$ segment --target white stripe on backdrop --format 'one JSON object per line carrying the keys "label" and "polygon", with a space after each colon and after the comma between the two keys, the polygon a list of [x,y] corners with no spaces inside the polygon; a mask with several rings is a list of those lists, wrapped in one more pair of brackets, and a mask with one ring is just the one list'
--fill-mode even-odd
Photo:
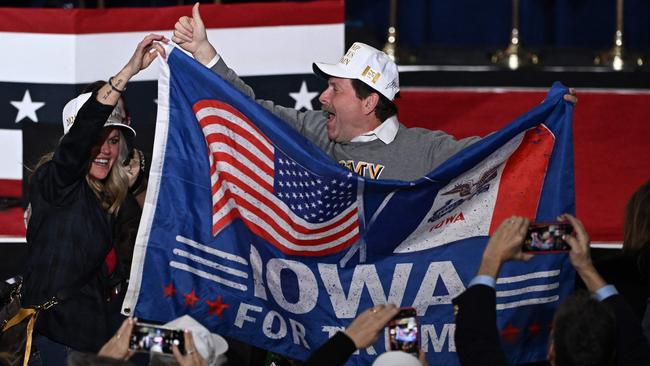
{"label": "white stripe on backdrop", "polygon": [[[0,82],[79,84],[107,78],[107,74],[117,72],[128,60],[137,44],[148,32],[127,32],[78,35],[0,32],[0,50],[20,50],[20,52],[7,52],[0,60]],[[213,29],[208,30],[208,37],[228,64],[235,66],[239,76],[311,74],[313,61],[337,62],[344,50],[344,24],[321,24],[317,25],[279,26]],[[158,71],[156,66],[139,73],[133,80],[157,80]],[[172,33],[168,30],[151,30],[169,38]],[[306,51],[304,45],[313,45]]]}

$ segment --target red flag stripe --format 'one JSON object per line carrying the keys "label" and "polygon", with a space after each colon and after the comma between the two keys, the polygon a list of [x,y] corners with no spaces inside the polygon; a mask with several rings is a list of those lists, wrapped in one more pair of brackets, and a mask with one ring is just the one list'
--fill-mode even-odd
{"label": "red flag stripe", "polygon": [[499,188],[489,231],[490,235],[508,216],[517,215],[526,217],[535,221],[536,214],[545,177],[555,140],[554,136],[546,126],[541,125],[536,128],[531,129],[526,132],[520,145],[508,159],[500,180]]}
{"label": "red flag stripe", "polygon": [[[233,132],[240,136],[250,143],[269,159],[273,161],[273,149],[271,144],[261,139],[261,136],[252,133],[236,123],[228,120],[220,116],[209,115],[202,118],[199,122],[204,131],[204,135],[209,136],[214,134],[216,135],[220,134],[215,128],[214,126],[221,126],[226,130]],[[245,120],[240,120],[244,123],[250,123]]]}
{"label": "red flag stripe", "polygon": [[[340,226],[336,232],[330,235],[321,237],[317,237],[316,233],[311,232],[304,235],[307,238],[302,239],[296,236],[296,233],[291,233],[286,230],[286,226],[279,224],[259,206],[252,204],[238,195],[233,195],[234,200],[238,208],[244,209],[252,214],[261,221],[266,223],[281,237],[295,245],[304,246],[314,246],[333,242],[347,235],[351,232],[357,230],[354,220],[347,223],[342,222]],[[254,220],[250,220],[241,214],[239,210],[241,218],[249,222],[255,222]],[[357,213],[355,209],[347,216],[356,216]]]}
{"label": "red flag stripe", "polygon": [[256,131],[258,136],[266,142],[267,144],[272,145],[272,143],[259,128],[252,123],[246,116],[239,111],[228,104],[215,100],[203,100],[196,103],[193,108],[194,112],[198,114],[199,111],[206,108],[213,108],[226,111],[242,120],[247,122],[250,127],[251,128]]}
{"label": "red flag stripe", "polygon": [[[258,191],[234,175],[227,172],[220,172],[220,176],[219,185],[220,189],[224,189],[222,182],[227,182],[227,184],[236,186],[258,201],[260,205],[253,205],[259,207],[264,217],[268,217],[273,222],[278,222],[278,219],[274,219],[268,216],[263,208],[270,210],[276,214],[283,221],[281,227],[290,227],[300,234],[319,234],[324,233],[336,228],[342,231],[341,225],[349,220],[358,213],[358,209],[354,207],[337,221],[325,224],[307,224],[309,227],[298,224],[298,220],[302,221],[302,219],[289,214],[272,201],[265,197]],[[224,196],[215,203],[213,212],[216,212],[224,207],[223,201],[233,198],[239,203],[238,195],[234,194],[228,190],[228,194],[224,193]],[[249,201],[241,198],[241,200],[248,203]]]}

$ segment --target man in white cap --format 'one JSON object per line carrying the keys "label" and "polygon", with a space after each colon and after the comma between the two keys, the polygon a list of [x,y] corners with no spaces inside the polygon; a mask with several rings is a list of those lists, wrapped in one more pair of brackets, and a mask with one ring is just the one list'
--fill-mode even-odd
{"label": "man in white cap", "polygon": [[[476,136],[459,140],[441,131],[435,131],[419,128],[407,128],[397,120],[397,108],[393,101],[399,90],[399,80],[397,66],[386,54],[365,44],[357,42],[353,44],[337,64],[313,63],[314,72],[328,80],[328,87],[321,94],[319,99],[323,106],[322,111],[312,111],[300,112],[295,109],[277,106],[271,101],[257,100],[260,104],[290,124],[339,163],[365,177],[379,179],[415,180],[427,174],[451,156],[480,139]],[[197,2],[193,9],[192,17],[182,16],[176,24],[172,40],[199,61],[253,99],[256,94],[226,64],[208,40]],[[570,101],[576,102],[572,91],[565,98]]]}

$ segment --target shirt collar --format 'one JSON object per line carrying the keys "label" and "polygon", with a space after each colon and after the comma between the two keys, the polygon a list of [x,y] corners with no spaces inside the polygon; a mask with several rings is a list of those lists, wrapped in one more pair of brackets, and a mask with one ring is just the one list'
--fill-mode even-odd
{"label": "shirt collar", "polygon": [[350,140],[350,142],[369,142],[378,139],[387,144],[391,143],[395,139],[399,126],[396,115],[390,117],[373,130],[357,136]]}

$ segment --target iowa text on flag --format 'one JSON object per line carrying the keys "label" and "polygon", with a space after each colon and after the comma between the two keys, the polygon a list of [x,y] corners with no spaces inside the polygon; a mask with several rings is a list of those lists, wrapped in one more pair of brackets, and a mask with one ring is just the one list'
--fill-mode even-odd
{"label": "iowa text on flag", "polygon": [[[285,123],[178,50],[172,50],[160,76],[155,148],[149,187],[124,311],[140,317],[163,322],[188,313],[213,331],[302,360],[366,308],[387,302],[416,308],[420,324],[421,346],[431,364],[456,365],[452,299],[461,293],[476,271],[489,234],[506,217],[515,214],[546,222],[563,212],[574,212],[571,107],[562,101],[563,87],[554,85],[544,102],[505,127],[455,155],[425,177],[415,182],[365,180],[340,166]],[[513,364],[544,360],[553,312],[558,304],[572,289],[574,273],[565,255],[537,256],[528,263],[507,263],[497,281],[497,315],[504,346]],[[387,339],[382,340],[352,356],[348,364],[367,364],[387,348]]]}

